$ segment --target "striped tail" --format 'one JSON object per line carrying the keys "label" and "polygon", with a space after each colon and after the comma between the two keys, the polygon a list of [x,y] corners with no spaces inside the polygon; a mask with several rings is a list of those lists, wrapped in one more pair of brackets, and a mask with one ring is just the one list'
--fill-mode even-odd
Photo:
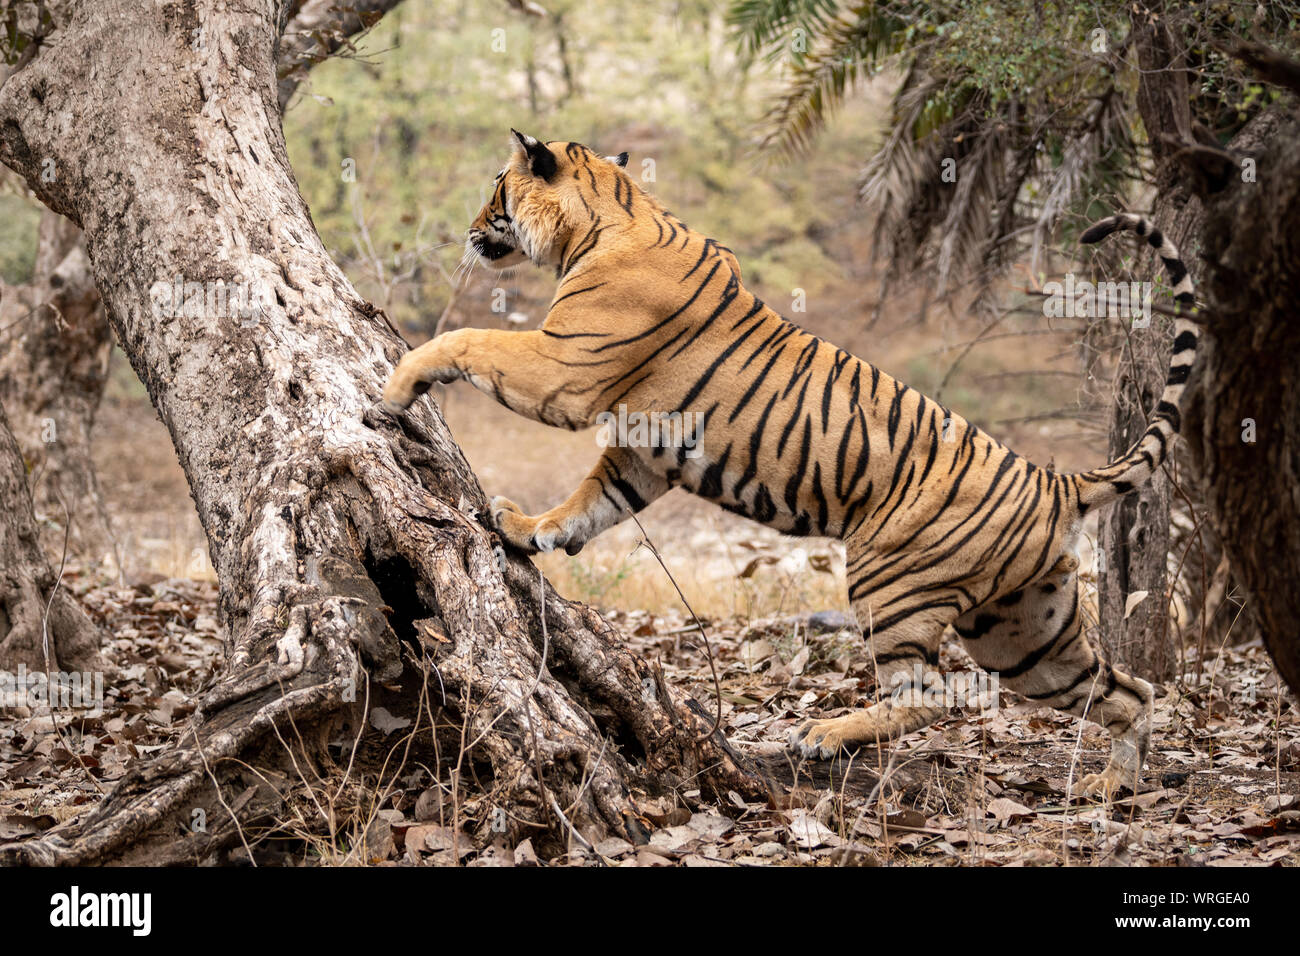
{"label": "striped tail", "polygon": [[[1165,459],[1171,442],[1181,427],[1180,401],[1195,358],[1199,332],[1195,324],[1180,314],[1175,320],[1174,340],[1166,385],[1145,432],[1123,457],[1101,468],[1079,473],[1073,476],[1083,510],[1106,504],[1130,492],[1149,479]],[[1194,303],[1191,278],[1176,246],[1145,218],[1129,214],[1119,214],[1099,221],[1090,227],[1079,239],[1086,244],[1098,242],[1117,230],[1129,230],[1146,239],[1158,252],[1173,285],[1173,297],[1181,314]]]}

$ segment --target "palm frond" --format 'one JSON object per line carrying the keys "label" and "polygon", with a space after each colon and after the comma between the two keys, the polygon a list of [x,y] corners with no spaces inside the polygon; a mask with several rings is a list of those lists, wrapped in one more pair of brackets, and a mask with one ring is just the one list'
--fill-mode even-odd
{"label": "palm frond", "polygon": [[733,0],[726,13],[726,22],[740,45],[742,55],[753,58],[765,50],[777,46],[783,34],[788,34],[797,29],[803,31],[805,36],[813,36],[837,13],[840,3],[836,0]]}
{"label": "palm frond", "polygon": [[1098,179],[1112,166],[1117,152],[1131,159],[1134,147],[1129,132],[1133,121],[1123,97],[1107,95],[1100,98],[1083,125],[1083,129],[1066,139],[1059,164],[1052,170],[1043,172],[1040,178],[1044,181],[1043,196],[1033,223],[1030,262],[1031,271],[1038,272],[1044,246],[1050,242],[1063,215],[1084,196],[1095,194]]}
{"label": "palm frond", "polygon": [[785,88],[762,120],[761,148],[792,154],[804,151],[855,82],[877,69],[888,56],[901,50],[905,21],[889,12],[885,6],[874,2],[863,2],[855,5],[824,24],[816,36],[808,35],[813,47],[805,51],[772,49],[786,66],[788,73]]}
{"label": "palm frond", "polygon": [[1004,179],[1007,150],[1006,138],[998,124],[986,124],[973,133],[974,146],[962,161],[954,163],[955,182],[946,187],[953,192],[947,204],[947,214],[939,228],[940,236],[936,265],[938,284],[936,295],[941,299],[946,293],[949,281],[954,276],[960,277],[977,271],[974,267],[992,226],[1000,187]]}
{"label": "palm frond", "polygon": [[913,132],[939,83],[926,75],[920,67],[914,65],[895,94],[889,131],[880,149],[868,158],[859,180],[859,197],[876,217],[874,253],[893,265],[916,253],[916,244],[908,241],[914,234],[913,224],[906,217],[915,206],[923,184],[933,182],[938,167],[937,144],[929,138],[918,143]]}

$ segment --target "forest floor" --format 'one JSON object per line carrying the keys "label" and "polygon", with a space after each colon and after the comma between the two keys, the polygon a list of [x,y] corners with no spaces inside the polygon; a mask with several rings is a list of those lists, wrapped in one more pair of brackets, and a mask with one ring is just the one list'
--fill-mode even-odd
{"label": "forest floor", "polygon": [[[1268,656],[1259,644],[1228,648],[1189,661],[1186,677],[1166,687],[1157,704],[1152,754],[1137,795],[1124,794],[1106,804],[1070,799],[1082,776],[1103,766],[1108,748],[1103,730],[1001,692],[985,711],[954,709],[934,727],[906,738],[892,752],[865,751],[838,761],[793,761],[783,745],[790,728],[805,717],[838,715],[873,689],[872,667],[859,632],[839,611],[813,615],[705,621],[721,689],[721,721],[731,745],[782,784],[766,802],[747,802],[734,793],[721,806],[702,801],[697,791],[635,799],[647,842],[609,838],[594,847],[607,865],[1286,865],[1300,864],[1300,715],[1281,693]],[[192,695],[214,675],[222,660],[212,583],[144,574],[126,587],[85,579],[73,570],[66,582],[114,636],[107,649],[104,708],[94,716],[9,709],[0,720],[0,841],[7,842],[66,826],[91,810],[133,761],[175,741],[190,715]],[[398,761],[362,760],[349,769],[365,798],[338,813],[332,835],[320,817],[310,820],[311,795],[298,787],[295,818],[245,834],[261,864],[526,865],[538,862],[530,843],[508,846],[480,841],[433,806],[427,771]],[[637,653],[659,664],[672,684],[693,694],[710,714],[717,706],[707,655],[683,614],[612,611],[607,615]],[[380,708],[373,708],[361,755],[401,753],[405,728]],[[943,670],[968,673],[974,667],[954,645],[944,650]],[[593,854],[575,844],[552,864],[593,865]],[[318,791],[331,791],[348,773],[342,765],[325,772]]]}
{"label": "forest floor", "polygon": [[[865,751],[838,761],[792,762],[784,744],[790,729],[806,717],[838,715],[874,693],[873,669],[860,634],[847,618],[842,546],[832,542],[789,539],[676,491],[657,501],[640,517],[673,577],[663,573],[631,522],[608,531],[577,556],[547,555],[537,562],[563,594],[602,609],[632,647],[713,714],[717,701],[709,666],[673,582],[705,621],[720,682],[722,728],[733,746],[773,780],[773,797],[755,804],[736,795],[712,806],[695,791],[634,798],[645,832],[594,847],[609,865],[1116,865],[1300,865],[1300,713],[1280,688],[1270,660],[1259,643],[1187,651],[1183,678],[1164,687],[1156,708],[1153,749],[1138,793],[1103,804],[1072,798],[1079,780],[1104,764],[1109,746],[1103,730],[999,691],[996,709],[960,709],[887,752]],[[175,741],[192,712],[194,695],[216,675],[223,657],[206,543],[167,432],[142,396],[119,388],[104,402],[96,429],[96,460],[125,561],[122,576],[105,577],[102,562],[72,563],[64,580],[109,632],[103,713],[51,716],[48,708],[0,710],[0,843],[30,837],[84,818],[133,761]],[[321,779],[286,783],[287,819],[245,834],[258,864],[527,865],[538,859],[529,842],[512,847],[477,840],[463,821],[483,817],[482,807],[437,805],[427,770],[399,759],[416,730],[375,705],[355,760],[320,769]],[[467,387],[434,394],[487,494],[506,494],[533,512],[565,498],[599,456],[592,435],[546,428],[513,415]],[[998,434],[1031,459],[1066,469],[1096,463],[1098,443],[1074,418],[1040,420],[1063,397],[1022,384],[985,397],[981,412]],[[818,331],[890,368],[942,377],[947,346],[976,334],[969,322],[945,328],[900,319],[863,333],[851,321],[864,307],[845,293],[842,323]],[[1040,336],[966,365],[973,374],[966,397],[977,396],[981,378],[1069,362],[1059,343]],[[944,650],[944,670],[971,674],[975,667],[954,644]],[[574,844],[555,864],[593,864],[593,854]]]}

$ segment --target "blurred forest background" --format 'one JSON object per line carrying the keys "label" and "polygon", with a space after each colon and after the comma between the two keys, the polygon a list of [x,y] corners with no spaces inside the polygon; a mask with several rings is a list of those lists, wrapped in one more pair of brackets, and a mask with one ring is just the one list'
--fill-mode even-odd
{"label": "blurred forest background", "polygon": [[[553,277],[526,266],[502,277],[478,268],[457,284],[464,232],[508,154],[511,126],[545,139],[579,140],[605,152],[630,151],[629,169],[678,216],[736,250],[748,286],[788,317],[946,403],[1033,460],[1068,470],[1106,460],[1104,403],[1090,383],[1111,379],[1078,321],[1045,318],[1034,293],[1057,260],[1040,258],[1038,276],[1016,267],[986,295],[954,281],[940,298],[931,279],[891,278],[873,255],[874,214],[860,200],[865,163],[882,146],[899,73],[862,77],[817,136],[797,152],[764,144],[764,120],[784,79],[769,59],[746,56],[724,4],[688,1],[663,5],[554,2],[546,18],[523,17],[503,4],[423,0],[402,4],[356,42],[354,49],[313,69],[285,116],[285,131],[294,168],[320,234],[353,283],[417,345],[441,326],[536,327],[555,289]],[[839,543],[789,540],[676,491],[653,505],[643,522],[698,612],[749,617],[845,607]],[[127,580],[144,576],[211,578],[205,541],[170,441],[124,356],[115,349],[108,392],[96,425],[94,454]],[[506,494],[533,512],[562,500],[598,457],[592,433],[568,434],[516,417],[471,388],[438,389],[444,414],[489,494]],[[603,536],[576,557],[545,555],[539,561],[562,592],[600,606],[658,612],[680,603],[630,523]],[[35,255],[39,207],[10,179],[0,185],[0,274],[9,284],[26,281]],[[42,515],[57,554],[62,516]]]}

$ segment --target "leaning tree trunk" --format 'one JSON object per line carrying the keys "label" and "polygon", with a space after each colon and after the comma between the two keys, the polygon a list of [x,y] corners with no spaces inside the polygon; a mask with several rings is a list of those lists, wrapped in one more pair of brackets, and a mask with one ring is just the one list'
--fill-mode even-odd
{"label": "leaning tree trunk", "polygon": [[[37,512],[71,528],[71,543],[78,552],[101,559],[109,555],[115,541],[91,455],[90,433],[106,385],[112,338],[82,243],[80,230],[63,216],[46,209],[40,223],[37,253],[31,280],[22,287],[5,287],[0,305],[0,326],[6,330],[0,343],[0,400],[9,411],[13,432],[36,478],[31,497]],[[111,563],[121,565],[114,553]]]}
{"label": "leaning tree trunk", "polygon": [[[708,720],[669,691],[650,666],[626,653],[598,614],[558,598],[518,555],[499,563],[493,535],[483,528],[484,496],[431,401],[398,422],[374,410],[383,385],[405,346],[381,313],[358,296],[317,236],[288,162],[281,129],[274,64],[286,3],[199,0],[183,5],[122,0],[86,0],[33,60],[0,88],[0,160],[22,174],[45,203],[82,225],[96,282],[118,338],[171,434],[194,497],[221,586],[220,614],[229,653],[225,674],[201,697],[191,726],[176,749],[133,768],[72,839],[51,837],[5,851],[13,859],[61,863],[111,859],[127,845],[175,840],[164,822],[211,795],[209,768],[224,785],[267,735],[310,735],[366,696],[367,678],[401,685],[404,706],[414,710],[426,680],[402,664],[411,647],[435,650],[430,685],[444,757],[459,766],[461,744],[515,836],[589,839],[624,831],[630,787],[690,784],[710,792],[757,789]],[[244,283],[262,300],[254,315],[214,308],[197,291],[182,303],[170,297],[175,276],[206,293]],[[38,174],[48,156],[59,172],[51,182]]]}
{"label": "leaning tree trunk", "polygon": [[0,510],[0,669],[16,676],[22,666],[30,674],[58,671],[83,671],[96,669],[99,663],[100,632],[66,588],[59,585],[58,576],[41,548],[35,518],[28,502],[25,464],[0,404],[0,500],[17,505]]}
{"label": "leaning tree trunk", "polygon": [[[21,287],[0,287],[0,359],[0,398],[10,414],[11,426],[36,481],[31,493],[36,511],[71,527],[70,544],[76,552],[113,563],[122,573],[122,559],[91,455],[91,431],[106,386],[113,339],[85,252],[81,230],[63,216],[46,209],[39,226],[38,243],[31,279]],[[310,69],[337,51],[351,36],[367,28],[401,0],[361,0],[340,8],[333,0],[305,0],[287,26],[277,59],[281,111]],[[0,82],[10,71],[0,68]]]}

